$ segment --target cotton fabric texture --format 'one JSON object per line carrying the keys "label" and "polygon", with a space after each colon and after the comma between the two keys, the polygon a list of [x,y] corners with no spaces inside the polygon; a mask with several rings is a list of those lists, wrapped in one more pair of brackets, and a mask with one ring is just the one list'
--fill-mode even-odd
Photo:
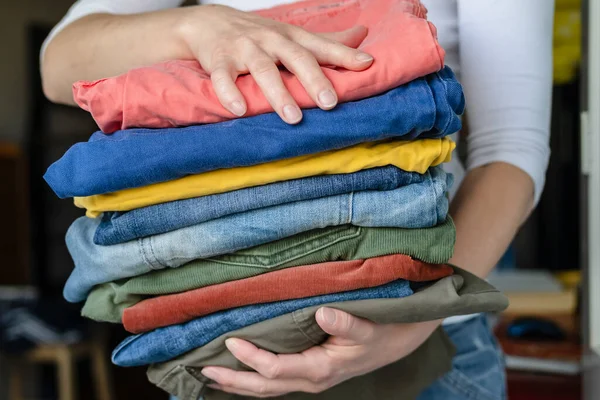
{"label": "cotton fabric texture", "polygon": [[112,355],[112,362],[120,366],[137,366],[166,361],[200,347],[225,333],[311,306],[337,302],[357,300],[389,298],[400,298],[412,295],[413,292],[408,281],[400,279],[384,285],[368,288],[297,299],[243,306],[215,313],[195,319],[185,323],[159,328],[150,332],[128,337],[115,348]]}
{"label": "cotton fabric texture", "polygon": [[122,320],[126,330],[133,333],[142,333],[161,327],[187,322],[192,319],[223,310],[248,305],[295,299],[340,292],[382,285],[398,279],[403,279],[410,282],[427,282],[451,275],[453,271],[450,266],[443,264],[427,264],[405,255],[396,254],[362,260],[330,262],[289,268],[245,279],[218,284],[181,293],[150,298],[124,310]]}
{"label": "cotton fabric texture", "polygon": [[[148,370],[149,381],[182,400],[195,400],[201,394],[208,400],[234,400],[246,398],[206,388],[207,379],[201,375],[200,370],[205,366],[221,366],[238,370],[248,370],[247,366],[238,361],[223,344],[227,338],[240,338],[250,341],[259,347],[275,353],[297,353],[326,341],[327,335],[316,323],[315,314],[321,306],[313,306],[224,334],[207,344],[169,361],[152,365]],[[500,312],[508,306],[508,301],[504,295],[486,282],[459,268],[454,267],[454,274],[427,286],[416,289],[414,294],[403,298],[366,300],[341,302],[326,305],[378,323],[408,323],[439,319],[454,315],[463,315],[478,312]],[[440,329],[432,337],[435,344],[431,352],[416,351],[413,358],[409,357],[363,376],[354,378],[320,394],[294,393],[275,398],[289,400],[335,400],[358,399],[362,400],[383,399],[403,400],[416,398],[422,390],[450,369],[454,348]]]}
{"label": "cotton fabric texture", "polygon": [[161,203],[218,193],[270,183],[325,174],[349,173],[380,166],[393,165],[407,171],[412,171],[424,174],[428,168],[450,161],[455,144],[449,138],[420,140],[411,142],[399,141],[366,143],[343,149],[252,166],[218,170],[190,176],[167,182],[107,194],[76,198],[75,203],[78,207],[87,208],[87,217],[96,217],[104,211],[124,211]]}
{"label": "cotton fabric texture", "polygon": [[393,166],[387,166],[358,171],[354,173],[342,174],[322,175],[284,181],[216,194],[162,203],[125,212],[108,212],[103,215],[94,237],[94,243],[102,245],[116,244],[139,238],[167,232],[236,213],[282,204],[365,190],[390,190],[420,182],[429,178],[429,175],[407,172]]}
{"label": "cotton fabric texture", "polygon": [[83,301],[93,286],[123,278],[139,275],[153,269],[175,268],[195,259],[222,255],[270,242],[314,229],[349,224],[359,226],[417,228],[430,227],[445,221],[448,209],[448,202],[445,193],[451,178],[441,170],[430,170],[430,180],[389,191],[367,191],[279,205],[232,215],[165,233],[111,246],[95,245],[93,238],[100,221],[84,217],[77,219],[68,230],[66,237],[67,247],[75,263],[75,269],[65,285],[64,296],[69,302]]}
{"label": "cotton fabric texture", "polygon": [[111,135],[95,132],[89,141],[75,144],[57,161],[49,167],[44,177],[59,197],[87,196],[144,186],[217,169],[247,166],[352,146],[360,143],[392,139],[439,138],[455,132],[461,128],[460,115],[464,109],[464,100],[461,87],[450,69],[445,68],[439,72],[423,77],[374,97],[342,104],[329,111],[317,109],[306,110],[302,123],[293,126],[283,122],[277,114],[273,113],[207,125],[199,125],[182,128],[150,129],[133,129],[118,131]]}
{"label": "cotton fabric texture", "polygon": [[[341,102],[361,99],[381,93],[417,78],[438,71],[443,67],[444,51],[437,42],[435,26],[426,21],[426,10],[418,0],[369,0],[349,1],[329,0],[303,2],[257,11],[259,15],[279,21],[300,26],[311,32],[329,32],[348,29],[356,25],[363,25],[369,29],[368,35],[359,48],[375,57],[373,65],[365,71],[358,72],[341,69],[322,67],[323,71],[332,83]],[[237,117],[221,106],[215,93],[209,76],[196,61],[171,61],[151,66],[137,68],[117,77],[88,82],[76,82],[73,86],[73,97],[80,107],[90,112],[102,130],[108,133],[121,129],[136,127],[164,128],[217,122]],[[247,116],[268,113],[273,111],[254,79],[248,75],[237,78],[236,84],[247,101]],[[317,107],[297,78],[289,72],[282,70],[282,80],[300,107],[306,108]]]}
{"label": "cotton fabric texture", "polygon": [[[81,313],[87,317],[96,320],[121,323],[123,310],[136,304],[148,297],[182,292],[230,281],[247,278],[274,271],[297,266],[335,261],[358,260],[393,254],[404,254],[428,263],[440,264],[448,261],[453,253],[455,238],[455,230],[452,220],[448,217],[447,221],[432,228],[414,229],[388,228],[367,228],[348,225],[314,230],[248,249],[209,259],[197,259],[177,268],[154,270],[147,268],[143,274],[129,278],[102,284],[95,286],[87,298]],[[81,284],[74,278],[69,282],[73,285]],[[98,281],[109,279],[99,276]],[[91,268],[90,273],[98,272]]]}

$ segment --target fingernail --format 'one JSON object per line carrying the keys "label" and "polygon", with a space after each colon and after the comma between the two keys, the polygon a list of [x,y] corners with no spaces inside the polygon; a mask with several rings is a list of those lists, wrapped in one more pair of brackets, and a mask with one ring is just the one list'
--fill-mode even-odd
{"label": "fingernail", "polygon": [[201,370],[202,375],[203,375],[208,378],[214,380],[218,380],[220,377],[220,373],[216,370],[212,368],[208,367]]}
{"label": "fingernail", "polygon": [[234,114],[238,116],[242,116],[244,115],[246,111],[246,107],[244,106],[242,102],[238,101],[233,101],[235,102],[231,103],[231,110]]}
{"label": "fingernail", "polygon": [[337,102],[337,98],[335,94],[330,90],[328,89],[323,91],[318,95],[318,99],[322,106],[327,107],[333,107]]}
{"label": "fingernail", "polygon": [[302,117],[302,114],[300,110],[297,106],[291,105],[287,105],[283,107],[283,113],[288,122],[293,123],[299,122]]}
{"label": "fingernail", "polygon": [[230,350],[237,350],[239,347],[239,342],[235,339],[228,339],[225,341],[226,347]]}
{"label": "fingernail", "polygon": [[357,53],[355,57],[356,60],[360,62],[369,62],[373,60],[373,58],[371,55],[364,53]]}
{"label": "fingernail", "polygon": [[330,324],[330,325],[334,325],[336,320],[336,313],[332,309],[326,308],[322,308],[321,310],[323,318],[326,319],[324,320]]}

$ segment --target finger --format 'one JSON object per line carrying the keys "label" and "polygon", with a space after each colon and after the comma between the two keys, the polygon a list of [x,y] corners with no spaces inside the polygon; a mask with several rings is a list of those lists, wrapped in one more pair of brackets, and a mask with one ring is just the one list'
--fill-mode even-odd
{"label": "finger", "polygon": [[[359,71],[366,69],[372,64],[374,60],[372,56],[366,53],[343,44],[327,36],[321,35],[315,35],[305,31],[297,30],[291,36],[296,42],[311,52],[321,65],[330,65],[342,67],[350,70]],[[347,38],[340,37],[353,44],[358,40],[348,40]],[[349,33],[360,32],[356,29]],[[354,35],[354,38],[361,37]],[[330,34],[331,37],[336,37]]]}
{"label": "finger", "polygon": [[316,314],[316,320],[320,327],[327,333],[336,338],[336,344],[341,345],[363,344],[368,342],[373,339],[375,331],[375,324],[371,322],[354,316],[342,311],[326,307],[321,307]]}
{"label": "finger", "polygon": [[[222,391],[227,393],[236,394],[241,396],[254,397],[261,397],[252,392],[238,389],[232,387],[219,385],[217,384],[208,384],[210,385],[206,385],[212,389]],[[261,396],[264,397],[273,397],[271,396]]]}
{"label": "finger", "polygon": [[295,391],[308,391],[312,389],[312,385],[310,382],[298,379],[277,379],[271,380],[266,378],[255,372],[240,371],[236,371],[220,367],[206,367],[200,372],[205,376],[214,381],[224,389],[243,391],[252,393],[253,396],[263,397],[270,396],[275,396]]}
{"label": "finger", "polygon": [[256,371],[263,376],[270,379],[306,379],[315,383],[327,381],[332,375],[333,369],[328,361],[322,348],[317,347],[310,351],[298,354],[285,354],[277,355],[267,351],[258,348],[251,343],[240,339],[227,339],[225,343],[227,347],[236,358]]}
{"label": "finger", "polygon": [[245,58],[248,69],[272,107],[284,121],[290,124],[297,124],[302,118],[302,112],[289,92],[283,83],[280,71],[270,57],[256,46],[247,54]]}
{"label": "finger", "polygon": [[216,94],[221,104],[229,111],[235,115],[241,117],[246,113],[247,109],[246,103],[243,96],[235,83],[238,74],[232,61],[224,57],[216,63],[216,65],[211,72],[211,81]]}
{"label": "finger", "polygon": [[319,64],[312,53],[298,44],[289,40],[282,40],[282,42],[272,44],[273,54],[284,66],[298,78],[309,95],[318,106],[325,110],[329,110],[337,105],[338,99],[332,84],[325,76]]}
{"label": "finger", "polygon": [[362,25],[358,25],[343,31],[333,32],[328,32],[316,34],[319,36],[326,39],[332,40],[339,43],[349,47],[355,49],[363,42],[366,37],[368,33],[368,28]]}

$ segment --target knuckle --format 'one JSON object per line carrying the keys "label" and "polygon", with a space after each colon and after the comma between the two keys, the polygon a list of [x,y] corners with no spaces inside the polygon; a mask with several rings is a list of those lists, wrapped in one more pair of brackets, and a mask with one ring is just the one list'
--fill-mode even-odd
{"label": "knuckle", "polygon": [[364,328],[364,330],[363,339],[366,341],[373,339],[375,336],[375,329],[373,325],[370,324]]}
{"label": "knuckle", "polygon": [[277,70],[276,66],[275,65],[272,61],[268,60],[257,60],[259,61],[255,61],[253,66],[254,74],[259,75],[266,75],[272,73]]}
{"label": "knuckle", "polygon": [[228,82],[228,74],[223,69],[219,69],[214,71],[211,75],[211,79],[214,85],[221,87],[226,85]]}
{"label": "knuckle", "polygon": [[261,397],[266,397],[269,393],[269,388],[267,383],[262,383],[257,389],[257,394]]}
{"label": "knuckle", "polygon": [[278,29],[274,28],[267,28],[262,31],[261,36],[261,41],[264,43],[271,43],[275,45],[279,44],[283,41],[287,40],[287,38]]}
{"label": "knuckle", "polygon": [[320,53],[324,55],[327,55],[333,53],[336,47],[334,42],[329,39],[327,39],[319,37],[317,40],[318,40],[318,44],[317,48]]}
{"label": "knuckle", "polygon": [[328,364],[323,364],[316,368],[310,373],[309,378],[310,381],[315,384],[321,384],[327,381],[332,377],[333,371],[332,367]]}
{"label": "knuckle", "polygon": [[234,46],[239,49],[245,49],[254,48],[255,44],[253,40],[249,37],[245,35],[240,34],[230,38],[230,43],[233,43]]}
{"label": "knuckle", "polygon": [[350,317],[349,315],[345,313],[340,313],[342,314],[337,316],[341,316],[340,320],[340,327],[343,332],[350,332],[354,329],[355,323],[355,319]]}
{"label": "knuckle", "polygon": [[265,370],[263,374],[266,378],[273,379],[277,378],[280,376],[281,372],[281,368],[279,363],[271,363]]}
{"label": "knuckle", "polygon": [[314,56],[307,50],[300,46],[295,46],[289,50],[288,55],[289,61],[293,63],[300,63],[309,62],[314,60]]}

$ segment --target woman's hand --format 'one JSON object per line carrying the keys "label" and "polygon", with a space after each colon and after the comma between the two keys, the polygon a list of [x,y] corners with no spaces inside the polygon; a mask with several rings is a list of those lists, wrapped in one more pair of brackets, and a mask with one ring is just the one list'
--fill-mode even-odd
{"label": "woman's hand", "polygon": [[222,105],[235,115],[243,116],[247,109],[245,100],[235,84],[237,75],[251,73],[269,102],[282,119],[291,124],[298,123],[302,117],[302,112],[283,83],[277,64],[281,64],[298,77],[307,92],[319,107],[326,110],[335,107],[338,99],[331,82],[325,77],[319,65],[331,65],[357,71],[369,68],[374,58],[351,47],[359,46],[368,31],[363,27],[356,27],[347,31],[329,34],[312,34],[298,27],[267,19],[254,14],[238,11],[228,6],[208,6],[190,7],[185,15],[179,32],[193,55],[211,76],[215,91]]}
{"label": "woman's hand", "polygon": [[227,339],[226,345],[236,358],[258,372],[242,372],[220,367],[207,367],[202,370],[202,374],[216,382],[211,387],[226,392],[255,397],[271,397],[299,391],[313,393],[321,392],[353,377],[365,374],[405,357],[419,347],[442,321],[433,321],[421,323],[379,325],[335,309],[321,308],[315,316],[320,327],[331,336],[324,344],[311,348],[299,354],[290,354],[278,355],[259,349],[250,343],[239,339]]}

